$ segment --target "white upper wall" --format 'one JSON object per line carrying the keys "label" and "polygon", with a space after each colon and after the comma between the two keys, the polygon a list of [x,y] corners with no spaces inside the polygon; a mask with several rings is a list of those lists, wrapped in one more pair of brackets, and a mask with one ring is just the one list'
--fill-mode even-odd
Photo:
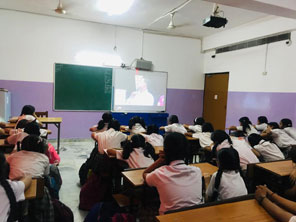
{"label": "white upper wall", "polygon": [[[217,54],[215,58],[210,57],[216,52],[212,50],[207,51],[204,56],[204,73],[230,72],[229,83],[229,91],[256,92],[296,92],[295,81],[296,83],[296,64],[295,60],[296,48],[296,31],[291,32],[292,46],[287,46],[284,40],[279,42],[269,44],[267,54],[266,67],[267,75],[262,74],[265,70],[265,58],[267,45],[263,45],[239,50]],[[243,26],[239,29],[237,28],[232,32],[228,31],[222,32],[220,36],[219,35],[207,37],[203,42],[211,43],[211,45],[207,45],[208,48],[214,48],[225,43],[228,35],[228,40],[232,39],[231,43],[234,43],[234,37],[236,37],[236,41],[246,40],[245,36],[253,37],[258,36],[258,32],[253,30],[260,30],[260,32],[263,36],[270,34],[270,30],[285,31],[291,30],[292,26],[285,30],[282,29],[290,19],[276,18],[272,24],[269,20],[264,23],[255,24],[249,27]],[[296,29],[296,21],[294,21],[295,26]],[[221,43],[218,40],[220,37]]]}
{"label": "white upper wall", "polygon": [[[0,10],[0,28],[1,32],[0,39],[0,79],[9,80],[35,81],[46,82],[53,82],[53,71],[54,63],[62,63],[88,65],[93,65],[112,64],[109,62],[116,54],[113,49],[115,42],[115,32],[117,51],[125,65],[130,65],[135,58],[140,58],[142,54],[142,31],[133,29],[124,28],[101,24],[25,13],[5,10]],[[201,54],[201,41],[196,39],[166,36],[144,33],[144,47],[143,55],[144,59],[151,60],[154,65],[154,70],[159,71],[167,71],[169,75],[168,88],[189,89],[203,89],[203,54]]]}

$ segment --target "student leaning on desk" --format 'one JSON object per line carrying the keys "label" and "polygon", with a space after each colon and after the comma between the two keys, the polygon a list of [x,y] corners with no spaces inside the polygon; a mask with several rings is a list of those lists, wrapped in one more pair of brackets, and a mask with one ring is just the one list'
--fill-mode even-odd
{"label": "student leaning on desk", "polygon": [[0,221],[14,221],[18,219],[17,217],[18,213],[17,202],[25,200],[25,198],[24,191],[28,189],[31,184],[32,178],[31,180],[31,176],[26,176],[13,181],[7,179],[8,177],[8,165],[6,161],[5,157],[3,153],[0,153],[0,200],[1,198],[0,207]]}

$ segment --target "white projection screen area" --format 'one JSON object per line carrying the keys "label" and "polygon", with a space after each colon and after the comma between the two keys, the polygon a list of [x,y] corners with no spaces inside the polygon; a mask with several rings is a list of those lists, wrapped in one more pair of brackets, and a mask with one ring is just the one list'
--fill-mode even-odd
{"label": "white projection screen area", "polygon": [[113,69],[113,111],[118,112],[161,112],[166,110],[166,96],[167,80],[168,74],[165,72],[153,72],[136,70],[120,69]]}

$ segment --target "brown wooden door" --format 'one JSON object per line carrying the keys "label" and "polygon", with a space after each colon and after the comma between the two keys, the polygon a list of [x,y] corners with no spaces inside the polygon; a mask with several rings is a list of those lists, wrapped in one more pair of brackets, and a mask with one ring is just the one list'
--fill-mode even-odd
{"label": "brown wooden door", "polygon": [[203,116],[206,122],[212,123],[215,130],[220,129],[224,130],[225,128],[226,117],[227,103],[228,89],[228,85],[229,73],[220,73],[218,74],[206,74],[205,77],[204,101],[203,110]]}

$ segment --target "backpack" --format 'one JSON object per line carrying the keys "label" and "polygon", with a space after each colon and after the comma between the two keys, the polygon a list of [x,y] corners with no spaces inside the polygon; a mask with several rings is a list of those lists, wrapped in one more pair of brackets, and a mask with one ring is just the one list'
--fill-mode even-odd
{"label": "backpack", "polygon": [[130,214],[126,213],[115,213],[117,214],[113,215],[112,220],[112,222],[134,222],[136,221],[134,216]]}
{"label": "backpack", "polygon": [[112,182],[111,178],[105,177],[100,176],[93,173],[94,174],[91,174],[87,181],[83,186],[81,189],[80,194],[80,198],[79,209],[84,210],[89,210],[97,203],[106,199],[107,199],[111,198]]}
{"label": "backpack", "polygon": [[89,158],[83,163],[79,170],[79,172],[80,184],[83,185],[86,183],[88,176],[89,172],[92,168],[94,164],[95,160],[94,160],[96,155],[98,154],[98,150],[97,146],[95,146],[91,153]]}
{"label": "backpack", "polygon": [[72,210],[67,206],[58,200],[57,199],[53,199],[52,202],[54,210],[54,221],[57,222],[74,222],[74,216]]}
{"label": "backpack", "polygon": [[45,184],[49,191],[50,195],[53,199],[59,199],[59,191],[61,187],[62,183],[62,179],[58,168],[56,165],[50,165],[50,172],[48,176],[45,176]]}
{"label": "backpack", "polygon": [[99,202],[94,205],[86,217],[84,221],[85,222],[112,222],[112,216],[116,214],[120,210],[117,204],[113,202]]}

